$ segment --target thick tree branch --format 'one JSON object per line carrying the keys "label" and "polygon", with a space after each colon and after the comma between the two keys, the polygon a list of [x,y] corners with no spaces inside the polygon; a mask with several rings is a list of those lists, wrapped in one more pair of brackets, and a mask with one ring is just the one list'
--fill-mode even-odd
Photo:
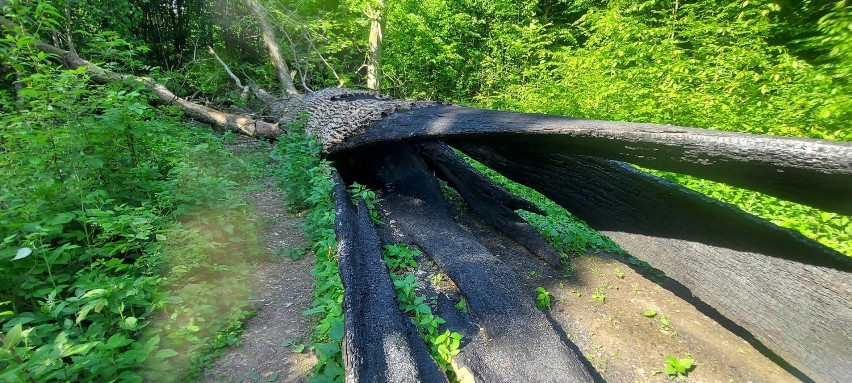
{"label": "thick tree branch", "polygon": [[290,76],[290,70],[281,53],[281,49],[275,37],[274,30],[268,22],[266,18],[264,10],[260,4],[255,0],[244,0],[246,4],[253,12],[261,29],[263,40],[267,47],[276,71],[277,78],[284,89],[285,94],[290,95],[298,95],[299,93],[296,89]]}
{"label": "thick tree branch", "polygon": [[246,101],[249,89],[249,86],[244,86],[241,81],[232,71],[229,67],[215,52],[212,47],[208,46],[208,53],[222,66],[225,71],[229,76],[235,83],[238,88],[242,89],[241,98]]}
{"label": "thick tree branch", "polygon": [[[122,74],[110,71],[81,58],[76,53],[59,48],[43,42],[37,42],[36,47],[43,52],[56,55],[65,67],[72,69],[85,67],[91,79],[98,83],[104,83],[120,81],[133,81],[141,83],[149,90],[156,94],[161,101],[166,104],[174,104],[180,106],[188,116],[200,121],[225,129],[250,136],[270,138],[275,137],[281,133],[280,125],[222,112],[184,99],[177,96],[166,87],[150,78]],[[0,16],[0,25],[11,30],[18,26],[9,19]]]}

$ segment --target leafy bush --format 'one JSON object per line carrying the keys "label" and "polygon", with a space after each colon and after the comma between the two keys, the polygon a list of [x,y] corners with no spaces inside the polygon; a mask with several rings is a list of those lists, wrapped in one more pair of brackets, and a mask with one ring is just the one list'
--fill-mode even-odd
{"label": "leafy bush", "polygon": [[[20,71],[24,86],[13,99],[5,99],[0,116],[0,276],[0,324],[7,340],[0,352],[0,380],[7,381],[175,381],[195,372],[213,348],[236,342],[233,330],[250,311],[247,280],[251,262],[257,254],[256,224],[246,204],[239,199],[236,181],[249,169],[224,151],[220,142],[209,132],[180,122],[173,113],[154,109],[145,91],[132,83],[93,87],[83,70],[59,70],[37,54],[12,62]],[[30,43],[20,38],[15,46],[0,44],[23,53]]]}
{"label": "leafy bush", "polygon": [[[426,3],[406,0],[389,5],[384,73],[394,77],[394,93],[408,97],[434,97],[495,109],[557,114],[581,118],[670,124],[731,131],[852,141],[852,93],[850,49],[852,42],[848,1],[812,2],[791,6],[773,0],[676,2],[618,0],[608,1],[556,2],[540,8],[540,2],[525,0],[498,0],[485,5],[467,0]],[[808,236],[847,255],[852,255],[850,217],[829,213],[733,187],[680,175],[669,175],[665,177]],[[547,217],[524,216],[550,239],[571,238],[567,248],[583,248],[584,237],[598,242],[583,225],[551,223]]]}
{"label": "leafy bush", "polygon": [[333,229],[335,219],[333,193],[334,184],[331,179],[332,168],[329,162],[320,157],[321,145],[315,138],[307,136],[304,131],[304,122],[308,116],[303,116],[302,120],[287,127],[287,133],[279,139],[278,147],[272,151],[272,158],[280,164],[276,176],[287,197],[288,205],[291,210],[306,212],[303,218],[303,229],[310,243],[310,248],[316,258],[311,274],[315,277],[312,307],[303,314],[316,316],[318,323],[311,338],[310,347],[318,355],[318,362],[313,369],[315,373],[309,382],[343,382],[343,363],[341,349],[341,344],[344,334],[342,301],[343,297],[343,286],[339,275],[336,250],[337,246],[336,237]]}

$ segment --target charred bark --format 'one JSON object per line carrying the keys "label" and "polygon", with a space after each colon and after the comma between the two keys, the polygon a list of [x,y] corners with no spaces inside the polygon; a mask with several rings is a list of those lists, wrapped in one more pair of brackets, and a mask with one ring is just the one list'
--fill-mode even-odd
{"label": "charred bark", "polygon": [[623,161],[650,168],[688,174],[741,187],[842,214],[852,214],[852,143],[809,139],[776,137],[660,125],[586,120],[548,115],[504,112],[440,105],[390,114],[386,118],[341,139],[330,141],[327,149],[332,152],[373,143],[427,137],[514,147],[536,148],[552,153],[587,155]]}
{"label": "charred bark", "polygon": [[613,240],[629,253],[651,264],[690,289],[694,295],[749,331],[761,342],[795,367],[817,381],[844,382],[852,375],[852,367],[844,361],[852,345],[852,306],[852,258],[841,255],[789,230],[782,229],[727,205],[634,169],[623,163],[586,156],[574,156],[463,145],[462,150],[512,179],[538,190]]}
{"label": "charred bark", "polygon": [[344,288],[344,311],[345,325],[344,356],[347,382],[447,382],[446,377],[439,369],[409,318],[404,317],[398,306],[395,289],[382,258],[381,243],[362,200],[354,211],[342,180],[335,174],[336,185],[334,192],[336,216],[335,231],[338,241],[339,268]]}
{"label": "charred bark", "polygon": [[[382,207],[389,212],[388,221],[406,233],[449,277],[464,294],[472,311],[477,315],[484,329],[466,347],[455,360],[471,371],[478,381],[497,382],[593,382],[592,375],[542,312],[535,307],[534,300],[514,282],[519,278],[470,234],[462,230],[454,221],[436,180],[415,148],[409,145],[384,146],[380,151],[362,152],[351,158],[351,167],[340,166],[348,171],[348,177],[383,188]],[[362,169],[372,169],[369,174]]]}
{"label": "charred bark", "polygon": [[486,223],[511,238],[555,268],[560,268],[562,264],[562,257],[544,238],[521,217],[514,211],[520,209],[542,215],[547,215],[533,204],[515,196],[507,190],[482,174],[468,164],[444,143],[424,143],[417,146],[420,151],[436,171],[439,176],[447,181],[459,194],[473,211]]}

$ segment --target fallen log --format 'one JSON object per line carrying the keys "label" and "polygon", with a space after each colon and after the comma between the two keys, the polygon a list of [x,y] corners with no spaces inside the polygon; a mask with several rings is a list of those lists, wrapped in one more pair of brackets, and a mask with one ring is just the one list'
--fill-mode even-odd
{"label": "fallen log", "polygon": [[468,206],[485,222],[520,244],[558,270],[563,262],[561,255],[532,227],[514,211],[520,209],[542,215],[546,215],[543,211],[531,203],[513,195],[507,190],[477,171],[460,157],[448,145],[441,143],[422,143],[417,147],[435,170],[437,175],[447,181],[459,194]]}
{"label": "fallen log", "polygon": [[377,151],[353,153],[353,163],[358,165],[341,171],[345,178],[358,180],[382,188],[382,206],[388,213],[388,221],[400,228],[437,264],[464,294],[473,313],[479,318],[482,328],[478,336],[470,341],[456,359],[459,364],[471,371],[477,381],[498,382],[593,382],[592,374],[569,345],[535,305],[531,292],[524,292],[515,281],[519,278],[471,235],[463,231],[454,221],[436,180],[415,148],[410,145],[392,145]]}
{"label": "fallen log", "polygon": [[826,210],[849,215],[852,211],[852,143],[810,139],[778,137],[661,125],[587,120],[549,115],[494,111],[445,105],[419,106],[413,109],[396,111],[377,121],[365,121],[366,125],[356,129],[347,129],[344,135],[321,134],[330,153],[360,146],[414,138],[446,138],[455,141],[510,146],[516,148],[534,148],[551,153],[587,155],[623,161],[650,168],[687,174],[761,192]]}
{"label": "fallen log", "polygon": [[852,307],[852,258],[837,253],[790,230],[780,228],[725,204],[637,170],[623,163],[591,157],[462,145],[462,150],[511,179],[536,189],[613,240],[630,254],[649,263],[690,289],[693,294],[748,331],[757,339],[811,379],[823,382],[847,382],[852,375],[852,366],[848,362],[848,353],[852,348]]}
{"label": "fallen log", "polygon": [[360,202],[356,211],[351,207],[350,198],[340,177],[335,172],[335,231],[338,241],[339,268],[344,288],[344,300],[345,336],[343,344],[346,382],[446,382],[447,378],[439,369],[409,318],[405,317],[399,309],[395,290],[383,260],[379,239],[364,203]]}

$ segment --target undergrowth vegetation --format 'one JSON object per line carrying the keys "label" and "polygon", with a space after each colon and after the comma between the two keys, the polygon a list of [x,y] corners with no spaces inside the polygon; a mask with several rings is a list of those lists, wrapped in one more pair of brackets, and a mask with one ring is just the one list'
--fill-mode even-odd
{"label": "undergrowth vegetation", "polygon": [[288,202],[288,207],[291,211],[302,213],[303,229],[310,244],[309,250],[315,255],[315,263],[311,275],[315,276],[312,307],[303,314],[316,317],[317,323],[310,341],[310,348],[317,354],[318,362],[313,369],[314,375],[308,382],[342,382],[344,373],[341,346],[344,334],[343,299],[343,287],[338,270],[336,237],[334,231],[333,169],[330,163],[321,157],[321,143],[304,132],[304,126],[307,116],[302,116],[301,120],[287,126],[287,133],[279,138],[278,146],[271,153],[273,160],[277,162],[276,176]]}
{"label": "undergrowth vegetation", "polygon": [[417,328],[422,339],[426,342],[432,356],[451,381],[457,381],[451,359],[459,353],[462,337],[460,333],[448,330],[440,331],[441,325],[445,323],[445,319],[433,314],[431,308],[426,301],[427,296],[415,294],[418,284],[414,272],[418,265],[416,259],[420,252],[404,244],[384,245],[384,259],[390,271],[390,275],[396,291],[400,309],[410,315],[412,321]]}
{"label": "undergrowth vegetation", "polygon": [[177,114],[152,107],[146,92],[127,83],[95,88],[82,70],[58,70],[36,55],[13,63],[21,70],[23,87],[15,100],[3,97],[0,115],[0,239],[0,319],[4,340],[0,353],[0,380],[7,382],[94,381],[178,381],[194,375],[217,348],[237,342],[238,324],[250,314],[248,274],[258,256],[258,223],[240,195],[242,185],[255,177],[254,167],[224,151],[222,142],[206,129],[179,121]]}
{"label": "undergrowth vegetation", "polygon": [[509,190],[513,194],[531,202],[545,212],[545,216],[522,210],[516,212],[548,240],[561,255],[565,275],[570,274],[574,271],[570,257],[579,256],[589,253],[602,253],[623,256],[628,262],[641,268],[656,278],[664,278],[665,274],[648,263],[628,254],[610,239],[593,229],[585,222],[572,214],[539,192],[509,179],[492,169],[459,151],[455,152],[477,170]]}

